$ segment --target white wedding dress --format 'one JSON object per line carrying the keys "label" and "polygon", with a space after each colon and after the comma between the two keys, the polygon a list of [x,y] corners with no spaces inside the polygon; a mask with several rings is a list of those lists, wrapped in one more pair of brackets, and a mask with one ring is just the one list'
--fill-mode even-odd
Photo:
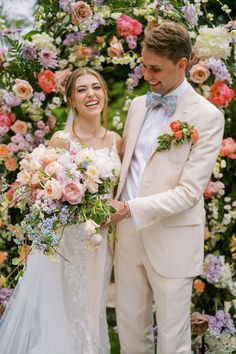
{"label": "white wedding dress", "polygon": [[[101,248],[97,250],[89,250],[86,242],[87,236],[80,225],[67,226],[61,241],[60,252],[69,262],[59,256],[56,261],[38,252],[30,255],[24,275],[19,281],[0,322],[0,354],[110,354],[110,348],[106,318],[106,310],[107,292],[112,264],[112,255],[109,241],[106,237],[107,230],[103,229],[104,238]],[[114,143],[111,151],[107,148],[96,150],[104,159],[111,168],[120,169],[120,160]]]}

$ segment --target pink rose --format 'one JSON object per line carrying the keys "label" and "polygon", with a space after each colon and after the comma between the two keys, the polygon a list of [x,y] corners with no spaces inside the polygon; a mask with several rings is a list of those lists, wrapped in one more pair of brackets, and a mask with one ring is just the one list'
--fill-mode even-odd
{"label": "pink rose", "polygon": [[83,1],[78,1],[80,2],[72,3],[71,6],[71,21],[74,25],[78,25],[82,22],[88,18],[92,16],[92,14],[91,9],[89,5]]}
{"label": "pink rose", "polygon": [[52,116],[49,116],[48,119],[47,123],[49,127],[49,128],[53,130],[55,128],[57,120],[56,121],[56,117]]}
{"label": "pink rose", "polygon": [[17,79],[15,80],[15,84],[12,89],[12,90],[16,96],[22,99],[23,100],[28,100],[32,97],[33,93],[33,89],[31,85],[30,85],[28,81],[19,79]]}
{"label": "pink rose", "polygon": [[59,92],[63,94],[65,93],[65,88],[68,80],[72,73],[70,69],[68,67],[67,69],[55,72],[54,80],[55,84],[55,88],[56,92]]}
{"label": "pink rose", "polygon": [[0,125],[1,127],[5,127],[10,128],[15,119],[15,115],[13,114],[6,113],[2,113],[1,115],[0,113]]}
{"label": "pink rose", "polygon": [[199,63],[193,66],[189,72],[190,76],[190,81],[191,79],[194,83],[198,83],[201,84],[208,79],[210,75],[210,71],[209,70],[204,63],[200,62]]}
{"label": "pink rose", "polygon": [[170,127],[173,132],[176,132],[180,130],[180,123],[176,121],[174,121],[170,123]]}
{"label": "pink rose", "polygon": [[126,38],[128,36],[138,36],[142,31],[142,24],[136,20],[132,19],[130,16],[124,15],[117,21],[118,29],[118,34],[121,36]]}
{"label": "pink rose", "polygon": [[69,181],[71,182],[66,182],[62,185],[62,189],[63,195],[66,201],[73,205],[79,204],[81,201],[85,191],[85,189],[83,185],[76,181]]}
{"label": "pink rose", "polygon": [[236,159],[236,143],[233,138],[229,137],[227,138],[222,140],[220,151],[220,155],[225,156],[226,156],[232,159]]}
{"label": "pink rose", "polygon": [[109,57],[119,57],[123,55],[124,51],[123,47],[120,41],[114,36],[113,37],[111,43],[110,41],[110,46],[107,50],[107,53]]}

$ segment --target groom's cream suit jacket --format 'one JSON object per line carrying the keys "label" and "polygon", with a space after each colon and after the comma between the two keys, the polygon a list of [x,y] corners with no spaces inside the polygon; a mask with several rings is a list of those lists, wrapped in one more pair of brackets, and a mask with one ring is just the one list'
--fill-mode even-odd
{"label": "groom's cream suit jacket", "polygon": [[[142,177],[139,197],[129,201],[133,224],[136,231],[141,233],[142,244],[153,267],[163,276],[173,278],[194,276],[201,273],[202,267],[204,244],[204,235],[205,215],[203,193],[211,175],[219,150],[223,134],[224,120],[222,113],[213,105],[200,95],[190,86],[180,100],[175,112],[161,134],[170,131],[169,123],[176,120],[184,121],[196,128],[199,134],[199,139],[195,144],[187,143],[172,147],[169,151],[156,152],[156,147],[154,147],[144,170]],[[128,114],[124,134],[124,153],[121,173],[116,198],[120,198],[125,182],[139,133],[147,112],[146,104],[146,95],[133,99]],[[118,224],[116,238],[118,242],[127,242],[127,252],[129,241],[129,229],[126,219]]]}

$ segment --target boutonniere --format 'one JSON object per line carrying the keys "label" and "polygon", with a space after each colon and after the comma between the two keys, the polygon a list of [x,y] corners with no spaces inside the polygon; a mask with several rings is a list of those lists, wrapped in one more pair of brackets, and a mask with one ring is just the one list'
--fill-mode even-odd
{"label": "boutonniere", "polygon": [[197,129],[192,125],[190,125],[186,122],[183,122],[178,120],[170,123],[170,126],[171,132],[160,135],[157,140],[157,147],[156,151],[161,151],[168,150],[170,149],[172,144],[174,145],[178,145],[191,141],[194,143],[198,140],[199,136]]}

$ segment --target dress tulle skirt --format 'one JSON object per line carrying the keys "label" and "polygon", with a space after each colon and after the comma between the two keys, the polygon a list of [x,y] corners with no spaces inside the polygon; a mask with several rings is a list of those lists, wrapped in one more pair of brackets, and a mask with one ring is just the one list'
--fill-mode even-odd
{"label": "dress tulle skirt", "polygon": [[61,253],[68,261],[63,260],[60,256],[57,260],[53,260],[39,252],[30,255],[24,276],[20,279],[0,322],[0,354],[109,354],[110,350],[107,328],[106,315],[106,309],[107,291],[111,269],[112,259],[108,242],[105,237],[102,246],[99,250],[89,250],[86,241],[87,237],[80,226],[72,226],[67,228],[62,239]]}

